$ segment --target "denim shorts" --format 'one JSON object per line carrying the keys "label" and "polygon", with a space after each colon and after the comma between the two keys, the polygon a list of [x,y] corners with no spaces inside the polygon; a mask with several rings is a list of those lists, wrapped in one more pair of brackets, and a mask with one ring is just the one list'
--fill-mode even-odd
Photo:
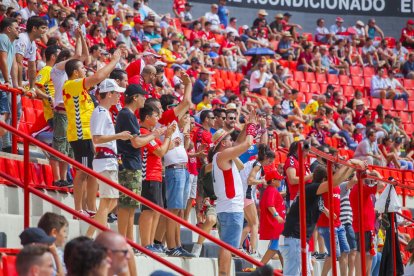
{"label": "denim shorts", "polygon": [[243,228],[244,214],[243,212],[222,212],[217,214],[218,221],[219,225],[219,235],[221,240],[235,248],[238,248],[240,244],[240,241]]}
{"label": "denim shorts", "polygon": [[190,190],[188,186],[190,185],[189,177],[189,173],[187,169],[183,168],[166,168],[165,171],[166,196],[167,208],[170,209],[185,209],[188,201],[189,197]]}
{"label": "denim shorts", "polygon": [[[335,228],[335,239],[336,247],[335,245],[336,253],[336,257],[338,257],[339,258],[342,253],[349,253],[350,249],[347,240],[345,228],[342,226]],[[330,231],[329,227],[318,227],[318,231],[321,236],[322,236],[324,240],[325,246],[328,252],[328,256],[331,256],[330,239]]]}
{"label": "denim shorts", "polygon": [[[279,250],[282,255],[284,263],[283,270],[283,275],[288,276],[294,276],[301,275],[301,243],[300,239],[288,237],[281,235],[279,238]],[[309,253],[309,247],[308,244],[306,248],[307,258],[307,275],[310,276],[312,273],[313,268],[311,264],[311,257]]]}
{"label": "denim shorts", "polygon": [[274,240],[270,240],[268,248],[269,250],[278,251],[279,249],[279,239],[272,239]]}
{"label": "denim shorts", "polygon": [[4,114],[5,113],[9,113],[11,112],[10,107],[8,95],[8,93],[1,91],[0,92],[0,115]]}
{"label": "denim shorts", "polygon": [[350,250],[356,250],[357,248],[356,240],[355,235],[354,228],[353,230],[352,224],[345,224],[344,227],[346,232],[346,236]]}

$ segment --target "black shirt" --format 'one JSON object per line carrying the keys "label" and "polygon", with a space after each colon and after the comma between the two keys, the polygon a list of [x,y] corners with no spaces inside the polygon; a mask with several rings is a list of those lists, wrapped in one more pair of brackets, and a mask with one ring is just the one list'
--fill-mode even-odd
{"label": "black shirt", "polygon": [[[317,195],[317,191],[321,183],[313,183],[305,185],[306,205],[306,236],[307,242],[311,238],[317,222],[321,213],[323,206],[323,201],[321,195]],[[286,217],[284,228],[282,235],[286,237],[290,237],[300,239],[300,229],[299,206],[299,193],[294,200]]]}
{"label": "black shirt", "polygon": [[[117,140],[117,145],[118,153],[121,155],[122,163],[120,170],[123,168],[131,170],[142,170],[141,150],[138,148],[134,148],[130,140],[122,141],[124,140]],[[135,115],[127,108],[123,108],[118,114],[115,127],[115,132],[118,133],[124,131],[130,131],[131,135],[136,135],[140,136],[140,126]]]}

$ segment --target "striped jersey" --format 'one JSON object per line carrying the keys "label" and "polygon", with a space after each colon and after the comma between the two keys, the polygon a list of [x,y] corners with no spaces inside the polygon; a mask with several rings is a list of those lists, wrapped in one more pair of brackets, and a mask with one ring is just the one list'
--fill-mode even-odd
{"label": "striped jersey", "polygon": [[340,220],[342,224],[342,225],[351,224],[352,226],[353,218],[352,208],[351,206],[349,197],[350,193],[350,191],[347,187],[348,182],[345,182],[340,184],[340,192],[341,190],[340,197]]}
{"label": "striped jersey", "polygon": [[36,82],[35,84],[45,92],[51,98],[44,99],[42,100],[45,120],[47,121],[52,118],[53,118],[53,110],[54,108],[52,99],[54,99],[55,91],[54,84],[51,78],[51,74],[52,68],[51,66],[44,66],[38,73],[36,77]]}

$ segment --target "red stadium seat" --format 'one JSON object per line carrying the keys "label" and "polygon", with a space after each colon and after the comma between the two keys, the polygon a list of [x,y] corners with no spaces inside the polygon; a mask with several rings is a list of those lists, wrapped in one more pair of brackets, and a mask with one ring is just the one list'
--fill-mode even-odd
{"label": "red stadium seat", "polygon": [[409,101],[408,104],[408,111],[413,112],[414,112],[414,101]]}
{"label": "red stadium seat", "polygon": [[414,80],[410,79],[404,79],[404,80],[403,84],[406,89],[414,89]]}
{"label": "red stadium seat", "polygon": [[227,75],[230,81],[232,81],[236,80],[236,76],[234,72],[229,71],[228,70]]}
{"label": "red stadium seat", "polygon": [[414,131],[414,125],[410,123],[408,124],[404,124],[404,128],[405,132],[409,135],[413,135]]}
{"label": "red stadium seat", "polygon": [[320,84],[324,84],[327,83],[327,79],[326,74],[316,73],[316,82]]}
{"label": "red stadium seat", "polygon": [[350,83],[350,81],[349,76],[345,75],[339,75],[339,84],[342,86],[351,84]]}
{"label": "red stadium seat", "polygon": [[293,77],[295,81],[300,82],[304,82],[305,80],[304,73],[301,71],[294,71]]}
{"label": "red stadium seat", "polygon": [[305,93],[305,94],[310,92],[309,85],[308,83],[304,82],[300,82],[299,91],[303,93]]}
{"label": "red stadium seat", "polygon": [[402,122],[411,122],[411,118],[410,113],[404,111],[400,111],[398,114],[398,115],[401,119]]}
{"label": "red stadium seat", "polygon": [[[6,172],[6,167],[5,160],[4,158],[0,158],[0,171],[2,172]],[[3,183],[7,185],[12,185],[12,183],[8,181],[7,180],[0,177],[0,183]]]}
{"label": "red stadium seat", "polygon": [[42,166],[43,172],[43,178],[45,182],[46,186],[47,186],[51,187],[53,183],[53,178],[52,169],[50,165],[46,165],[46,164]]}
{"label": "red stadium seat", "polygon": [[361,67],[357,66],[350,66],[350,75],[353,76],[363,76],[363,72]]}
{"label": "red stadium seat", "polygon": [[320,94],[322,92],[320,87],[318,83],[310,83],[309,85],[309,89],[311,93],[316,93]]}
{"label": "red stadium seat", "polygon": [[9,276],[18,276],[16,269],[16,256],[8,255],[6,255],[2,257],[2,266],[3,274]]}
{"label": "red stadium seat", "polygon": [[236,80],[240,82],[243,78],[244,80],[244,75],[241,73],[236,73]]}
{"label": "red stadium seat", "polygon": [[390,110],[393,109],[393,100],[391,99],[384,99],[380,100],[382,101],[383,108],[386,110]]}
{"label": "red stadium seat", "polygon": [[290,60],[289,65],[290,70],[295,71],[297,66],[297,61],[291,61]]}
{"label": "red stadium seat", "polygon": [[370,101],[370,106],[373,110],[374,109],[379,105],[381,104],[381,99],[377,98],[372,98],[371,96]]}
{"label": "red stadium seat", "polygon": [[364,67],[363,68],[363,75],[366,77],[371,76],[371,77],[375,75],[375,71],[373,67],[366,66]]}
{"label": "red stadium seat", "polygon": [[220,70],[220,77],[224,80],[228,79],[228,72],[225,70]]}
{"label": "red stadium seat", "polygon": [[330,84],[336,85],[339,84],[339,79],[337,75],[335,74],[328,74],[327,77],[327,82]]}
{"label": "red stadium seat", "polygon": [[300,92],[299,92],[297,96],[296,101],[299,103],[305,102],[305,97],[304,93]]}
{"label": "red stadium seat", "polygon": [[344,86],[342,86],[343,90],[343,95],[346,97],[354,97],[355,91],[353,87],[348,85]]}
{"label": "red stadium seat", "polygon": [[291,79],[289,80],[291,81],[288,81],[289,86],[293,89],[299,90],[299,86],[298,82]]}
{"label": "red stadium seat", "polygon": [[370,88],[371,86],[371,82],[372,76],[364,76],[364,87]]}
{"label": "red stadium seat", "polygon": [[305,77],[305,81],[309,83],[315,83],[316,81],[315,74],[312,72],[306,72],[304,73]]}
{"label": "red stadium seat", "polygon": [[289,67],[289,61],[287,60],[280,59],[279,61],[278,59],[278,63],[282,66],[286,68],[287,67]]}
{"label": "red stadium seat", "polygon": [[313,41],[313,37],[312,33],[302,33],[302,36],[308,41]]}
{"label": "red stadium seat", "polygon": [[407,109],[407,105],[405,101],[403,100],[394,100],[394,102],[395,110],[400,111],[405,110]]}
{"label": "red stadium seat", "polygon": [[385,37],[384,39],[386,40],[388,44],[387,47],[390,48],[394,48],[396,44],[396,39],[393,37]]}
{"label": "red stadium seat", "polygon": [[364,85],[362,77],[358,76],[353,76],[351,77],[352,81],[352,85],[355,87],[363,87]]}

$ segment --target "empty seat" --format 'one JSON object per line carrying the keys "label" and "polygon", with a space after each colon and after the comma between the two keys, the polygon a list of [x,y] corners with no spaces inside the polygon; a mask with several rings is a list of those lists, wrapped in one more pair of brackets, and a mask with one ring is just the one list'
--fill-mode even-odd
{"label": "empty seat", "polygon": [[380,104],[381,104],[381,99],[377,98],[372,98],[371,96],[370,101],[370,106],[373,110],[374,109]]}
{"label": "empty seat", "polygon": [[363,74],[362,68],[358,66],[350,66],[350,75],[355,76],[362,76]]}
{"label": "empty seat", "polygon": [[403,100],[394,100],[394,102],[395,110],[400,111],[406,110],[407,109],[407,105],[405,101]]}
{"label": "empty seat", "polygon": [[358,76],[353,76],[351,77],[352,83],[352,85],[355,87],[363,87],[364,85],[362,77]]}
{"label": "empty seat", "polygon": [[309,86],[309,91],[312,93],[316,93],[320,94],[322,92],[320,87],[318,83],[310,83]]}
{"label": "empty seat", "polygon": [[320,84],[324,84],[327,83],[327,79],[326,74],[316,73],[315,78],[316,76],[316,82]]}
{"label": "empty seat", "polygon": [[366,66],[364,67],[363,68],[363,74],[365,77],[369,76],[373,76],[375,75],[375,71],[373,67]]}
{"label": "empty seat", "polygon": [[327,77],[327,82],[330,84],[336,85],[339,84],[339,79],[337,75],[335,74],[328,74]]}
{"label": "empty seat", "polygon": [[408,111],[413,112],[414,112],[414,101],[409,101],[408,104]]}
{"label": "empty seat", "polygon": [[293,77],[295,81],[300,82],[304,82],[305,80],[304,73],[301,71],[294,71]]}
{"label": "empty seat", "polygon": [[312,72],[306,72],[304,73],[305,77],[305,81],[309,83],[313,83],[316,82],[315,74]]}
{"label": "empty seat", "polygon": [[410,79],[404,79],[404,83],[403,83],[405,88],[408,89],[414,89],[414,80]]}
{"label": "empty seat", "polygon": [[391,99],[382,99],[381,101],[384,109],[386,110],[390,110],[393,109],[393,100]]}
{"label": "empty seat", "polygon": [[346,75],[339,75],[339,84],[342,86],[348,85],[350,84],[350,80],[348,76]]}
{"label": "empty seat", "polygon": [[305,93],[309,93],[310,89],[309,88],[309,84],[305,82],[300,82],[299,89],[300,92]]}
{"label": "empty seat", "polygon": [[411,117],[409,113],[404,111],[400,111],[399,114],[398,114],[401,119],[402,122],[411,122]]}
{"label": "empty seat", "polygon": [[352,86],[348,85],[344,86],[342,86],[343,91],[343,95],[346,97],[354,97],[355,91],[355,90]]}

